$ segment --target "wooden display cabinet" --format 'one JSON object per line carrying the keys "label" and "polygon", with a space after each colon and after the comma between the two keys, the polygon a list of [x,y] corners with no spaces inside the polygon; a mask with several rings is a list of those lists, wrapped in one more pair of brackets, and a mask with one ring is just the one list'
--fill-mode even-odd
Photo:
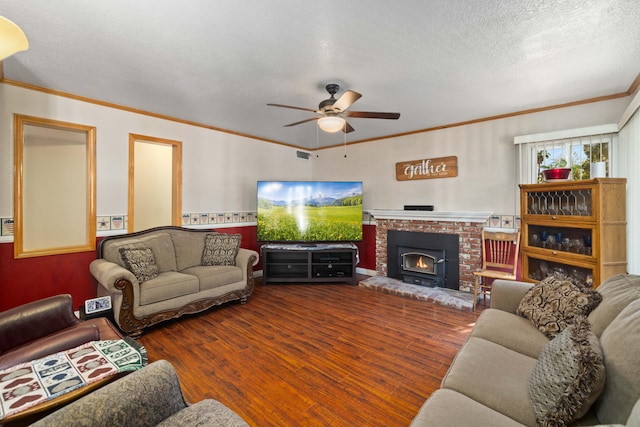
{"label": "wooden display cabinet", "polygon": [[522,280],[536,282],[554,273],[575,278],[590,284],[595,288],[607,278],[613,275],[627,272],[626,247],[626,178],[597,178],[583,181],[567,181],[520,185],[522,236],[521,246]]}

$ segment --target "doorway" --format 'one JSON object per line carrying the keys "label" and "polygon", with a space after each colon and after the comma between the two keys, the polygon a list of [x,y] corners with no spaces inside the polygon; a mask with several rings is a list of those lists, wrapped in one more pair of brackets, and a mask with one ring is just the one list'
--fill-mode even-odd
{"label": "doorway", "polygon": [[128,233],[166,225],[181,225],[181,220],[182,142],[134,134],[130,134],[129,141],[129,193],[128,216]]}

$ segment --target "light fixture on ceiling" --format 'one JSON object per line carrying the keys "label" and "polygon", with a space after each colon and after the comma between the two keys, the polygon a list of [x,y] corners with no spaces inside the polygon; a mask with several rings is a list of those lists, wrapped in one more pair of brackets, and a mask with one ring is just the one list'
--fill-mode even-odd
{"label": "light fixture on ceiling", "polygon": [[4,17],[0,16],[0,61],[18,52],[23,51],[28,49],[29,45],[28,41],[24,33],[20,28],[20,27],[10,20]]}
{"label": "light fixture on ceiling", "polygon": [[318,126],[324,131],[328,133],[334,133],[343,130],[345,126],[346,121],[342,118],[334,115],[328,115],[318,119]]}

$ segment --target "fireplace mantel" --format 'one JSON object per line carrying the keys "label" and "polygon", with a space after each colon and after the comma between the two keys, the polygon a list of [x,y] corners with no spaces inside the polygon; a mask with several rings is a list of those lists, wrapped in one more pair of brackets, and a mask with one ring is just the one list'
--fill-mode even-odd
{"label": "fireplace mantel", "polygon": [[475,223],[485,223],[493,213],[489,212],[457,212],[435,211],[392,210],[368,210],[367,212],[376,219],[386,219],[434,221],[466,222]]}

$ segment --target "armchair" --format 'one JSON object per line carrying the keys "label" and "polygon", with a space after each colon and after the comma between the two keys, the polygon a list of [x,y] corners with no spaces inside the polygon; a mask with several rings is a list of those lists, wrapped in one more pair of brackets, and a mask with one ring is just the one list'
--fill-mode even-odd
{"label": "armchair", "polygon": [[197,426],[249,427],[247,423],[238,415],[219,401],[212,399],[206,399],[192,405],[185,401],[177,374],[172,365],[167,360],[159,360],[143,368],[105,386],[36,422],[33,427],[56,427],[60,426],[75,427],[122,426]]}
{"label": "armchair", "polygon": [[71,295],[62,294],[18,306],[0,313],[0,370],[22,363],[75,347],[87,342],[97,340],[120,339],[124,336],[105,318],[98,318],[82,321],[74,315]]}

